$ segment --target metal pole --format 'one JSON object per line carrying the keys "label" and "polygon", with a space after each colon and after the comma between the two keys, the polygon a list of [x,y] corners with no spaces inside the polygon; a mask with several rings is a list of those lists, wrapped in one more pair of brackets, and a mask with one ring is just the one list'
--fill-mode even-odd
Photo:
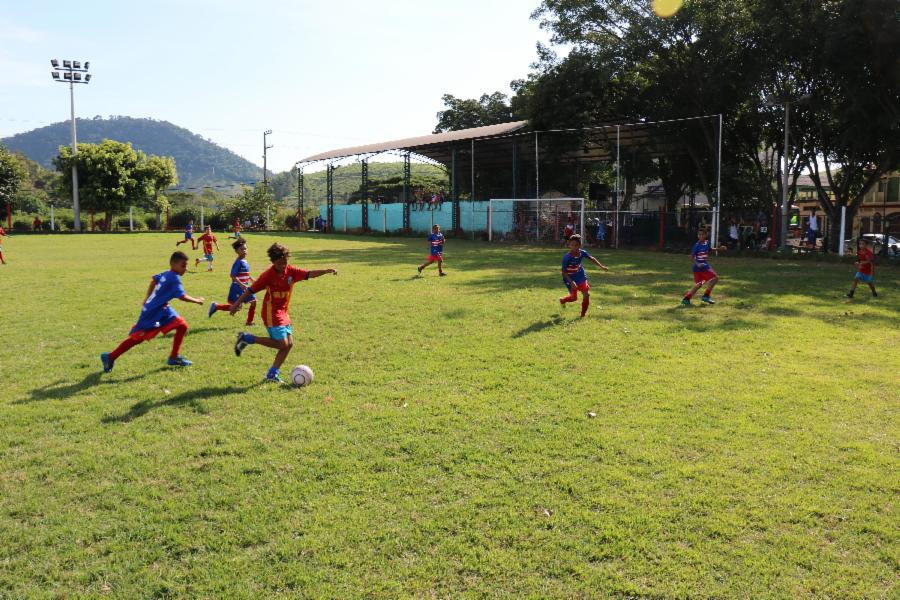
{"label": "metal pole", "polygon": [[535,161],[536,183],[536,189],[535,198],[540,199],[540,182],[539,159],[539,136],[538,132],[535,132]]}
{"label": "metal pole", "polygon": [[473,202],[475,201],[475,150],[474,139],[472,138],[470,146],[471,172],[471,180],[470,197]]}
{"label": "metal pole", "polygon": [[133,206],[129,206],[129,231],[132,232],[134,231],[133,220]]}
{"label": "metal pole", "polygon": [[619,223],[619,194],[620,152],[620,126],[617,124],[617,139],[616,158],[615,181],[615,204],[614,208],[615,212],[615,248],[619,247],[620,228]]}
{"label": "metal pole", "polygon": [[788,210],[789,161],[789,124],[790,102],[786,101],[784,106],[785,110],[785,129],[784,152],[784,168],[783,179],[782,202],[782,223],[780,245],[783,251],[787,249]]}
{"label": "metal pole", "polygon": [[845,246],[844,242],[845,236],[846,214],[846,206],[842,206],[841,209],[840,234],[839,245],[839,256],[844,256],[845,252]]}
{"label": "metal pole", "polygon": [[55,222],[54,207],[55,206],[51,205],[51,231],[55,231]]}
{"label": "metal pole", "polygon": [[580,234],[586,245],[585,228],[585,203],[584,198],[581,199],[580,216],[580,220],[581,224],[580,229]]}
{"label": "metal pole", "polygon": [[71,120],[71,131],[73,158],[72,170],[73,204],[74,230],[77,232],[81,232],[79,194],[78,185],[77,162],[77,141],[74,102],[74,84],[70,80],[70,98]]}
{"label": "metal pole", "polygon": [[489,199],[487,218],[488,240],[490,243],[492,240],[492,204],[493,200]]}
{"label": "metal pole", "polygon": [[721,162],[722,146],[723,124],[723,115],[719,114],[719,121],[718,147],[717,168],[717,190],[715,222],[715,235],[713,240],[714,246],[718,247],[718,241],[720,230],[721,196]]}

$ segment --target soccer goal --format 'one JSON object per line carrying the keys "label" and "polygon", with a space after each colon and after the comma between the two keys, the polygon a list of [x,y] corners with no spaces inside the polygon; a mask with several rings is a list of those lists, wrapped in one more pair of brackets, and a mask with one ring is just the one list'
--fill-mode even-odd
{"label": "soccer goal", "polygon": [[512,241],[532,243],[541,243],[558,242],[564,239],[566,227],[571,226],[574,232],[585,236],[585,202],[583,198],[561,198],[529,199],[492,199],[488,201],[487,232],[488,241]]}

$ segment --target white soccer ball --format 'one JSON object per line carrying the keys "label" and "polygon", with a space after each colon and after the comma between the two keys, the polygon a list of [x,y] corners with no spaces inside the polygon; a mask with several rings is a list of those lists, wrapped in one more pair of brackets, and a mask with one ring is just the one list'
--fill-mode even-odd
{"label": "white soccer ball", "polygon": [[291,370],[291,379],[294,385],[299,386],[304,386],[312,383],[314,375],[312,369],[306,365],[298,365]]}

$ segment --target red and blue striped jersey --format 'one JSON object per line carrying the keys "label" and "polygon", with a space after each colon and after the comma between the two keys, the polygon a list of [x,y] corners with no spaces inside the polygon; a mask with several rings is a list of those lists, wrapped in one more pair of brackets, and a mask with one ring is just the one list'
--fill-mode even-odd
{"label": "red and blue striped jersey", "polygon": [[583,260],[592,258],[590,254],[581,248],[578,255],[573,255],[568,251],[564,256],[562,262],[562,272],[570,277],[577,285],[587,280],[586,272],[583,267]]}
{"label": "red and blue striped jersey", "polygon": [[231,276],[236,278],[239,283],[246,287],[249,287],[251,275],[250,274],[250,267],[248,262],[244,259],[239,258],[235,260],[231,269]]}
{"label": "red and blue striped jersey", "polygon": [[442,253],[443,249],[444,240],[444,236],[442,233],[430,234],[429,239],[431,246],[431,255],[437,255]]}
{"label": "red and blue striped jersey", "polygon": [[711,268],[708,262],[708,258],[711,248],[709,242],[703,242],[697,241],[693,247],[691,252],[691,256],[694,261],[692,268],[693,272],[705,271]]}

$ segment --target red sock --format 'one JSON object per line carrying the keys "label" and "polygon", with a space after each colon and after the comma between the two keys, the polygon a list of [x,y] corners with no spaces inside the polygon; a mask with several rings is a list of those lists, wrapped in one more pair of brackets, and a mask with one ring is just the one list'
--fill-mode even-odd
{"label": "red sock", "polygon": [[581,316],[584,317],[588,309],[590,302],[589,297],[583,297],[582,304]]}
{"label": "red sock", "polygon": [[708,297],[711,295],[711,291],[710,289],[706,289],[704,294],[707,298]]}
{"label": "red sock", "polygon": [[246,324],[249,325],[253,324],[254,319],[256,310],[256,304],[254,303],[255,304],[250,304],[250,307],[248,313]]}
{"label": "red sock", "polygon": [[686,300],[687,299],[690,300],[692,298],[693,294],[694,293],[690,292],[685,295]]}
{"label": "red sock", "polygon": [[141,342],[133,339],[130,337],[122,341],[118,347],[109,354],[109,358],[112,360],[116,360],[120,356],[126,352],[131,348],[141,343]]}
{"label": "red sock", "polygon": [[217,303],[216,311],[230,311],[231,307],[231,303]]}
{"label": "red sock", "polygon": [[182,343],[188,329],[187,325],[181,325],[176,327],[173,342],[172,351],[170,355],[171,358],[176,358],[179,354]]}

